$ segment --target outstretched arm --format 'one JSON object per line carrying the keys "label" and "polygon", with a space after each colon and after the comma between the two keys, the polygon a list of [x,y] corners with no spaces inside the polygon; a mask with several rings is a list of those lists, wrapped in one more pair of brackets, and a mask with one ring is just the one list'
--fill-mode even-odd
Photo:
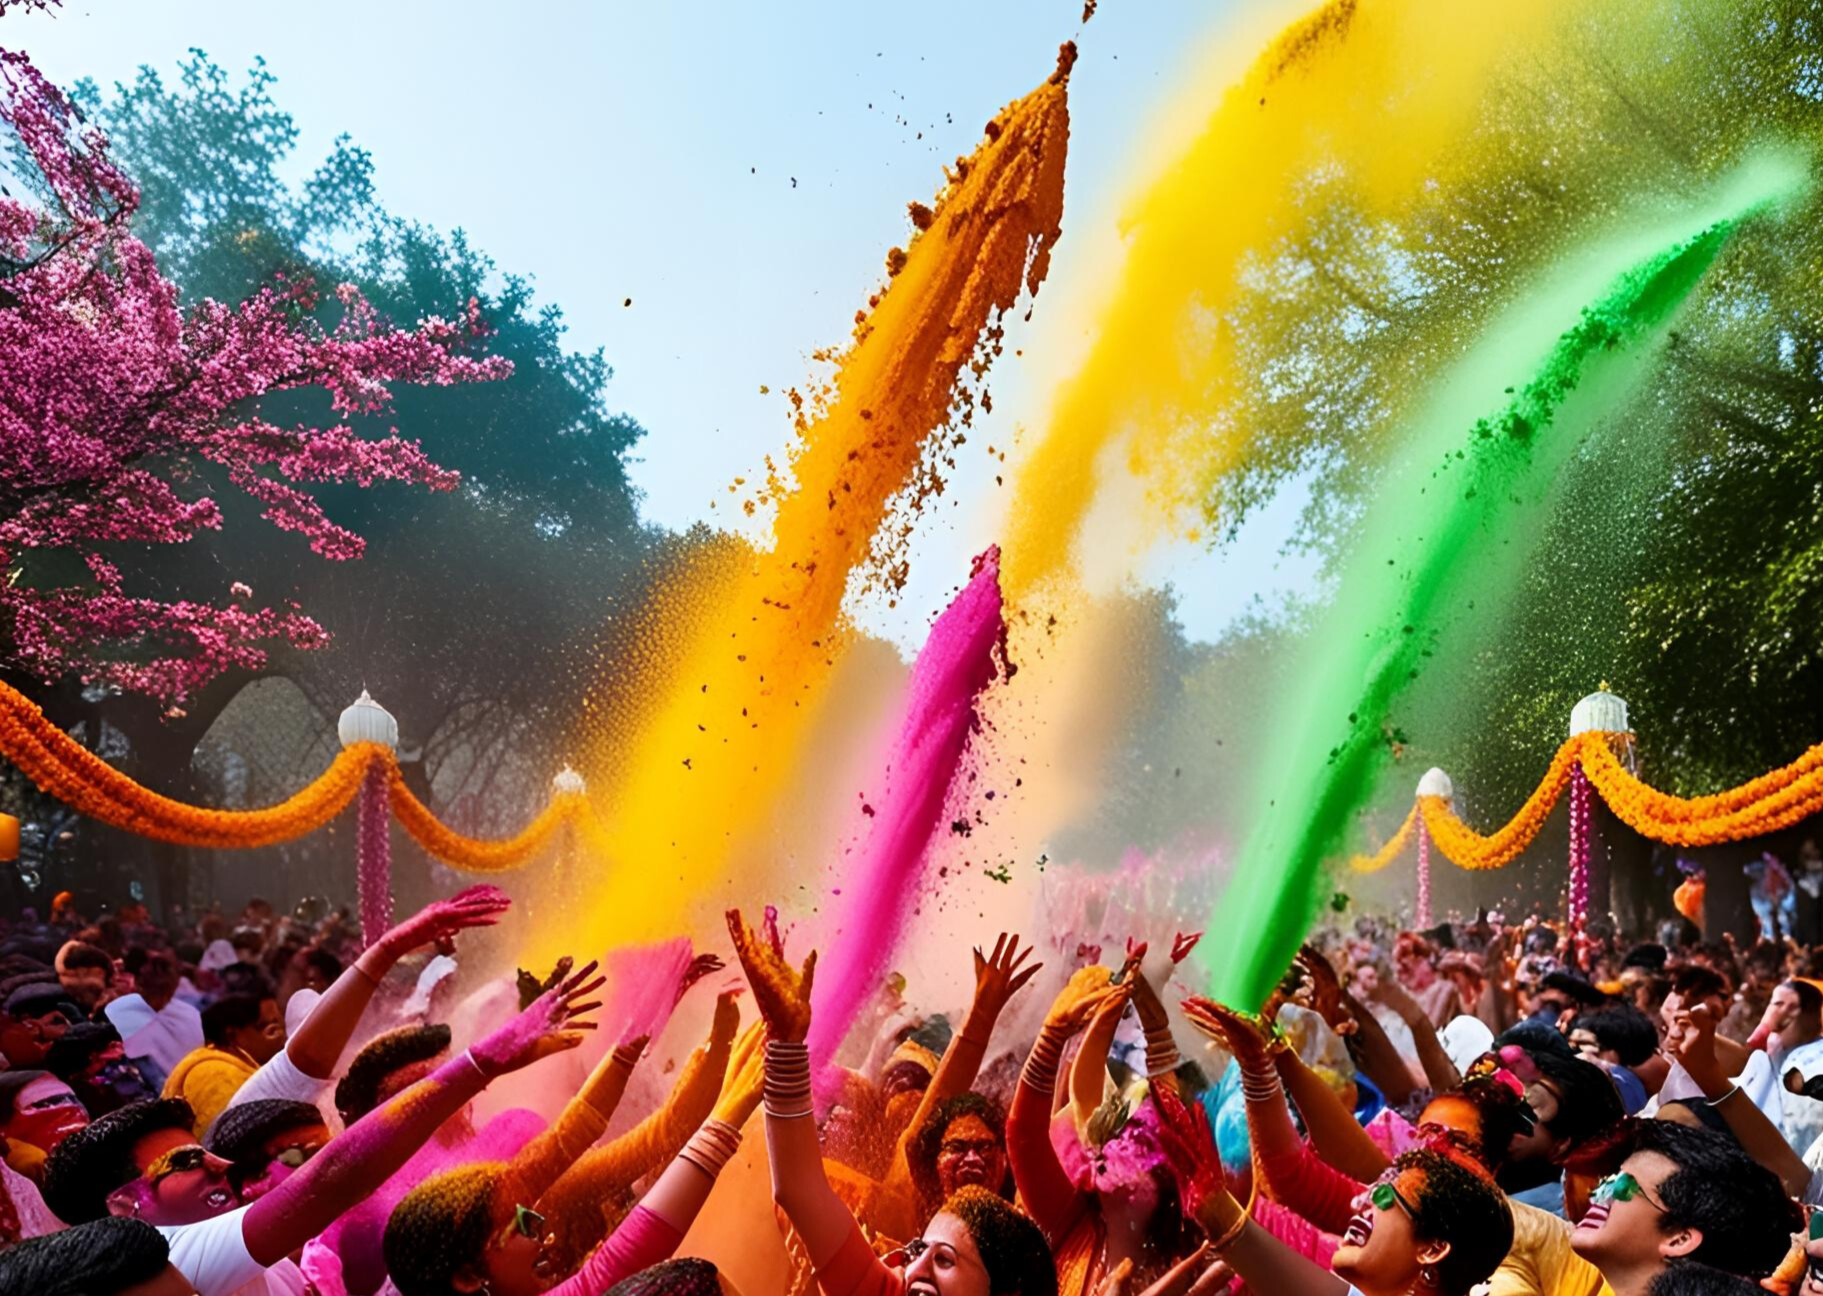
{"label": "outstretched arm", "polygon": [[1389,974],[1383,974],[1380,983],[1380,998],[1398,1014],[1412,1032],[1418,1056],[1431,1089],[1436,1093],[1446,1093],[1460,1087],[1461,1077],[1454,1063],[1443,1048],[1431,1017]]}
{"label": "outstretched arm", "polygon": [[248,1207],[242,1219],[243,1240],[253,1260],[269,1267],[304,1245],[400,1168],[437,1128],[492,1080],[582,1043],[582,1031],[593,1027],[580,1016],[600,1005],[583,1001],[601,985],[592,964],[561,987],[544,995],[517,1018],[353,1125],[277,1187]]}
{"label": "outstretched arm", "polygon": [[1131,988],[1111,983],[1111,974],[1103,967],[1079,969],[1053,1003],[1020,1077],[1009,1112],[1006,1133],[1008,1153],[1019,1194],[1032,1218],[1055,1245],[1069,1230],[1084,1208],[1085,1200],[1062,1167],[1049,1136],[1049,1120],[1063,1046],[1097,1014],[1124,1002]]}
{"label": "outstretched arm", "polygon": [[1775,1172],[1791,1195],[1802,1196],[1811,1181],[1811,1170],[1769,1118],[1733,1084],[1715,1052],[1715,1023],[1707,1008],[1699,1004],[1677,1014],[1665,1040],[1665,1050],[1681,1064],[1701,1089],[1705,1100],[1724,1120],[1732,1134],[1755,1160]]}
{"label": "outstretched arm", "polygon": [[556,1121],[512,1158],[508,1172],[513,1178],[515,1200],[535,1203],[581,1158],[604,1132],[623,1095],[628,1081],[649,1040],[643,1036],[624,1042],[605,1055],[591,1073],[577,1097],[568,1102]]}
{"label": "outstretched arm", "polygon": [[971,1006],[960,1031],[952,1038],[912,1120],[901,1137],[897,1156],[902,1162],[906,1145],[940,1104],[967,1091],[975,1081],[999,1016],[1009,1001],[1043,966],[1042,962],[1024,966],[1034,947],[1019,948],[1020,936],[1003,932],[998,936],[991,956],[984,956],[979,946],[972,950],[977,983]]}
{"label": "outstretched arm", "polygon": [[450,942],[459,931],[496,924],[511,901],[498,887],[478,885],[430,905],[387,932],[357,958],[327,990],[285,1045],[286,1058],[305,1076],[325,1081],[332,1077],[341,1054],[382,980],[401,958],[426,944]]}

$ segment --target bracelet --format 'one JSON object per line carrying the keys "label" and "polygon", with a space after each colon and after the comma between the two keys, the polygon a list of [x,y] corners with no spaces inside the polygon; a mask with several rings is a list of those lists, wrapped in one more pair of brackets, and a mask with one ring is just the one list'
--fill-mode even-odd
{"label": "bracelet", "polygon": [[738,1151],[741,1144],[741,1133],[728,1123],[712,1117],[704,1122],[679,1153],[680,1158],[693,1164],[713,1180]]}
{"label": "bracelet", "polygon": [[1153,1079],[1170,1074],[1175,1071],[1181,1063],[1181,1058],[1174,1044],[1168,1040],[1157,1046],[1149,1045],[1146,1052],[1147,1079]]}
{"label": "bracelet", "polygon": [[1275,1070],[1256,1076],[1245,1069],[1241,1074],[1241,1086],[1245,1100],[1249,1102],[1269,1102],[1282,1098],[1284,1091],[1280,1078]]}
{"label": "bracelet", "polygon": [[461,1055],[473,1067],[484,1083],[490,1083],[492,1078],[472,1052],[472,1049],[465,1049]]}
{"label": "bracelet", "polygon": [[1242,1210],[1234,1223],[1218,1238],[1210,1240],[1208,1244],[1211,1250],[1219,1254],[1236,1240],[1251,1221],[1249,1210]]}
{"label": "bracelet", "polygon": [[383,979],[364,966],[361,960],[357,959],[353,965],[355,971],[369,981],[371,985],[378,989]]}
{"label": "bracelet", "polygon": [[1741,1092],[1740,1084],[1734,1083],[1722,1097],[1712,1100],[1706,1100],[1707,1105],[1712,1108],[1716,1108]]}
{"label": "bracelet", "polygon": [[813,1112],[811,1101],[812,1087],[808,1047],[803,1042],[768,1041],[765,1050],[762,1102],[767,1116],[786,1119],[808,1116]]}
{"label": "bracelet", "polygon": [[1064,1041],[1048,1031],[1041,1031],[1031,1050],[1022,1072],[1020,1082],[1041,1093],[1049,1094],[1054,1092]]}

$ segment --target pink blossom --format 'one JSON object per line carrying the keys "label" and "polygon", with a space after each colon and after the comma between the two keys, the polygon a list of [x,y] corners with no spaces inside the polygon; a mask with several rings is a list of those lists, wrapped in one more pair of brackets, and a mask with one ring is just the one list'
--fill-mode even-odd
{"label": "pink blossom", "polygon": [[[129,227],[140,200],[137,188],[111,161],[105,136],[80,125],[68,100],[20,54],[0,49],[0,116],[37,170],[42,204],[0,194],[0,254],[20,267],[0,281],[0,571],[24,571],[25,579],[0,582],[0,661],[50,678],[69,672],[176,703],[226,670],[259,667],[274,639],[314,648],[327,640],[323,629],[298,609],[261,609],[134,596],[107,545],[182,543],[223,524],[219,506],[194,486],[186,465],[200,459],[223,467],[233,485],[262,502],[266,521],[304,536],[314,552],[336,562],[360,557],[364,541],[329,518],[304,484],[397,482],[450,491],[460,480],[399,434],[365,440],[349,425],[279,427],[259,417],[258,402],[271,393],[307,388],[324,390],[338,416],[384,413],[399,382],[438,386],[506,378],[510,362],[466,351],[489,332],[471,298],[458,322],[430,317],[408,331],[393,327],[352,284],[334,286],[332,322],[320,323],[323,294],[310,278],[281,276],[239,305],[205,299],[186,306]],[[33,557],[58,551],[80,558],[86,582],[35,586]],[[232,596],[249,600],[253,591],[236,582]]]}

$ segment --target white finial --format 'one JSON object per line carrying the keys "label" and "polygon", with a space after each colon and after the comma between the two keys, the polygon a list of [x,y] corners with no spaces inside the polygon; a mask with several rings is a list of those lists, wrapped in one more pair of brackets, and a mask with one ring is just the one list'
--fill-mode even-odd
{"label": "white finial", "polygon": [[578,771],[566,764],[553,778],[552,785],[554,793],[566,795],[580,795],[586,793],[586,781]]}
{"label": "white finial", "polygon": [[399,741],[399,728],[396,720],[386,709],[375,702],[364,687],[358,699],[342,712],[337,725],[338,737],[345,748],[365,742],[377,743],[396,749]]}
{"label": "white finial", "polygon": [[1569,736],[1574,737],[1587,732],[1599,732],[1623,734],[1630,732],[1630,728],[1627,705],[1623,699],[1608,691],[1605,684],[1601,689],[1582,698],[1572,709],[1569,726]]}
{"label": "white finial", "polygon": [[1453,798],[1453,782],[1442,768],[1432,767],[1420,779],[1417,786],[1417,795],[1421,797],[1426,796],[1435,796],[1448,801]]}

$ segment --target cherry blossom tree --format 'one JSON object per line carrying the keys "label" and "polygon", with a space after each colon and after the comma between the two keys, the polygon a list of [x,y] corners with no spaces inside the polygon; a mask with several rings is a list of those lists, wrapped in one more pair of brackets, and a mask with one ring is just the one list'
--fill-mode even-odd
{"label": "cherry blossom tree", "polygon": [[[394,328],[351,284],[326,290],[307,274],[278,275],[238,305],[205,299],[187,305],[131,228],[140,192],[109,156],[108,142],[22,54],[0,50],[0,118],[16,140],[13,170],[27,197],[0,193],[0,668],[48,681],[69,675],[177,705],[228,671],[258,670],[274,644],[314,648],[328,638],[320,625],[295,604],[262,605],[230,569],[210,597],[181,597],[157,588],[129,589],[121,555],[185,542],[224,523],[213,490],[235,488],[257,501],[267,522],[303,537],[316,555],[339,563],[362,555],[362,538],[331,520],[306,486],[395,482],[448,491],[458,480],[398,433],[364,438],[355,423],[389,411],[393,384],[448,385],[505,378],[511,363],[482,352],[487,332],[473,297],[460,319],[424,318],[411,331]],[[337,422],[287,425],[261,416],[263,399],[306,389],[325,393]]]}

